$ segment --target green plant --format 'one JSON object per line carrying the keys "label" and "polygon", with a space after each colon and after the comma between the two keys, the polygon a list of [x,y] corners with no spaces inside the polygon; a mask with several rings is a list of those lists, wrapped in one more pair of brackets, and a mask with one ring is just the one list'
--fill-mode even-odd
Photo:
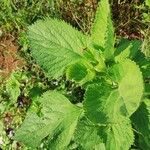
{"label": "green plant", "polygon": [[58,16],[58,12],[56,8],[57,8],[55,2],[56,4],[55,0],[40,0],[42,1],[36,0],[1,0],[0,3],[0,20],[1,28],[5,31],[9,31],[11,32],[15,30],[15,31],[19,31],[26,28],[28,26],[26,25],[32,24],[35,20],[43,18],[43,16],[52,16],[50,17],[56,16],[54,17]]}
{"label": "green plant", "polygon": [[[53,150],[72,149],[98,150],[102,149],[111,150],[128,150],[132,145],[133,147],[137,146],[143,149],[150,149],[149,138],[150,108],[150,93],[149,83],[146,82],[150,74],[150,62],[140,50],[142,42],[138,40],[133,40],[121,39],[115,46],[115,38],[113,24],[111,18],[110,6],[109,5],[108,0],[101,0],[98,7],[94,23],[92,29],[91,35],[84,35],[64,22],[54,19],[46,19],[43,21],[39,21],[30,27],[28,32],[32,55],[37,62],[45,71],[50,78],[57,78],[60,76],[65,74],[67,79],[73,81],[85,89],[84,99],[82,103],[73,104],[63,95],[56,91],[47,91],[42,96],[35,99],[28,112],[26,118],[21,126],[16,132],[15,139],[30,147],[34,148],[40,145],[41,141],[47,137],[48,141],[48,148]],[[134,139],[137,133],[138,138]]]}

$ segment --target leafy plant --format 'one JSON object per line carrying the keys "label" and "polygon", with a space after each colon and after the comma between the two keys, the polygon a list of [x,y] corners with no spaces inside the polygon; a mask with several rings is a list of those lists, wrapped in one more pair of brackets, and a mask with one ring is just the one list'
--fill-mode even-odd
{"label": "leafy plant", "polygon": [[149,7],[150,7],[150,0],[145,0],[145,4]]}
{"label": "leafy plant", "polygon": [[[138,40],[133,40],[121,39],[118,44],[115,45],[115,38],[113,25],[110,8],[108,0],[101,0],[98,7],[94,23],[91,31],[91,35],[85,35],[75,29],[66,23],[56,19],[45,19],[44,21],[40,21],[29,27],[28,35],[30,43],[32,55],[36,61],[45,71],[50,78],[57,78],[60,76],[65,74],[68,80],[72,80],[85,89],[84,99],[82,104],[73,104],[63,95],[56,91],[48,91],[34,101],[22,125],[16,132],[15,139],[30,147],[34,148],[40,145],[41,141],[46,137],[49,139],[48,144],[48,149],[56,150],[69,149],[81,149],[89,150],[93,149],[98,150],[102,149],[111,150],[128,150],[133,145],[139,146],[139,148],[148,149],[150,148],[149,141],[150,130],[149,126],[150,120],[150,107],[149,95],[144,89],[144,82],[149,78],[150,72],[150,62],[140,50],[142,42]],[[135,130],[139,137],[135,142]]]}
{"label": "leafy plant", "polygon": [[0,19],[1,29],[3,29],[5,31],[13,31],[14,33],[14,30],[19,31],[23,28],[24,29],[30,24],[34,21],[38,19],[43,18],[43,16],[58,16],[58,10],[55,8],[57,8],[55,5],[55,0],[41,0],[43,1],[34,0],[30,1],[26,0],[19,0],[21,1],[15,0],[1,0],[0,3]]}
{"label": "leafy plant", "polygon": [[12,73],[9,79],[7,80],[6,85],[6,91],[10,97],[12,103],[16,103],[17,100],[20,94],[20,84],[18,80],[16,78],[15,73]]}

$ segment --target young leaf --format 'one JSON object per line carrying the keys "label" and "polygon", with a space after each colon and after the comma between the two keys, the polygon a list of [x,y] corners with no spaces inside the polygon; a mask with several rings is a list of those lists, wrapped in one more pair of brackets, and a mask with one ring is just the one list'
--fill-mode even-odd
{"label": "young leaf", "polygon": [[16,140],[24,143],[25,144],[30,147],[37,147],[40,143],[42,139],[49,135],[51,140],[50,141],[50,146],[53,150],[62,149],[66,148],[68,144],[69,144],[72,137],[79,117],[82,111],[83,110],[78,107],[73,105],[69,102],[67,98],[60,94],[56,92],[49,92],[51,91],[44,93],[43,96],[38,99],[39,107],[39,112],[29,112],[25,120],[21,126],[17,131],[15,137]]}
{"label": "young leaf", "polygon": [[92,29],[92,34],[91,36],[93,40],[94,44],[100,46],[104,48],[104,55],[106,59],[110,59],[113,58],[114,50],[114,30],[111,18],[111,13],[110,9],[109,2],[108,0],[101,0],[97,9],[95,20]]}
{"label": "young leaf", "polygon": [[31,51],[33,56],[36,60],[39,65],[40,64],[50,77],[57,77],[63,74],[64,69],[69,65],[78,61],[83,57],[81,57],[83,50],[83,49],[87,47],[87,40],[88,38],[80,32],[76,30],[66,23],[62,21],[59,21],[55,19],[47,19],[43,21],[39,21],[30,27],[29,28],[29,39],[31,47]]}
{"label": "young leaf", "polygon": [[133,122],[133,126],[134,125],[136,130],[137,130],[139,134],[138,133],[139,137],[139,144],[140,148],[144,150],[149,149],[150,149],[150,141],[149,143],[150,139],[150,99],[145,99],[142,103],[137,111],[133,114],[131,118]]}
{"label": "young leaf", "polygon": [[90,68],[89,66],[85,64],[80,61],[80,62],[73,64],[67,68],[66,75],[67,79],[70,80],[76,81],[78,83],[83,84],[87,82],[92,80],[95,76],[95,71],[91,69],[88,68]]}

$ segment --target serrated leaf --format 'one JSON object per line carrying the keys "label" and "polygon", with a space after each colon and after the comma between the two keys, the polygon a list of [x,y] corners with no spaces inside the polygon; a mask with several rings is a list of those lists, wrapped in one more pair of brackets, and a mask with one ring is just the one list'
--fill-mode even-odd
{"label": "serrated leaf", "polygon": [[97,123],[111,122],[113,121],[114,122],[117,118],[116,113],[118,116],[118,112],[121,115],[125,116],[129,116],[133,113],[135,112],[139,105],[143,94],[143,82],[142,75],[138,67],[134,62],[127,60],[126,61],[119,63],[115,65],[111,68],[109,70],[110,75],[112,79],[112,82],[114,82],[118,85],[114,87],[110,85],[104,84],[95,84],[88,86],[85,95],[84,107],[89,118],[93,121]]}
{"label": "serrated leaf", "polygon": [[[149,78],[150,76],[150,60],[145,58],[145,57],[142,56],[141,58],[141,55],[138,55],[136,59],[137,64],[139,65],[143,75],[143,78]],[[138,58],[138,56],[139,56],[139,57]]]}
{"label": "serrated leaf", "polygon": [[45,93],[44,92],[43,96],[38,99],[39,108],[39,112],[36,112],[30,111],[27,116],[25,120],[21,126],[17,131],[15,137],[16,140],[22,142],[28,146],[33,147],[37,147],[44,138],[48,136],[50,137],[50,147],[54,150],[62,149],[62,150],[66,148],[68,144],[69,144],[72,137],[79,117],[82,111],[79,107],[73,105],[69,102],[67,98],[57,92],[52,92],[50,91]]}
{"label": "serrated leaf", "polygon": [[150,99],[145,99],[140,106],[137,111],[133,114],[131,118],[133,122],[133,124],[135,128],[138,133],[139,137],[139,147],[144,150],[149,149],[150,149]]}
{"label": "serrated leaf", "polygon": [[95,84],[88,86],[88,87],[85,94],[84,107],[86,114],[90,120],[94,122],[95,123],[106,124],[112,122],[116,122],[116,118],[118,121],[118,114],[120,115],[124,115],[126,110],[124,110],[125,108],[121,110],[120,109],[122,101],[122,100],[119,95],[118,91],[113,89],[112,88],[110,85],[106,85]]}
{"label": "serrated leaf", "polygon": [[66,72],[66,76],[68,80],[72,80],[76,82],[81,84],[81,85],[87,82],[92,80],[95,76],[95,71],[91,69],[88,69],[91,67],[89,67],[87,63],[87,65],[81,62],[77,62],[79,63],[76,63],[68,67]]}
{"label": "serrated leaf", "polygon": [[111,124],[106,127],[103,127],[103,130],[101,131],[101,135],[103,135],[102,137],[104,138],[105,144],[106,149],[111,150],[129,150],[129,149],[133,143],[134,141],[134,137],[131,124],[129,119],[127,118],[121,118],[123,119],[118,119],[119,122],[117,123]]}
{"label": "serrated leaf", "polygon": [[104,49],[104,55],[106,59],[110,59],[113,58],[114,50],[114,30],[111,18],[111,13],[110,9],[109,2],[108,0],[101,0],[97,9],[95,20],[92,29],[92,34],[91,36],[95,45],[98,45],[103,47]]}
{"label": "serrated leaf", "polygon": [[64,69],[69,65],[78,61],[83,57],[81,57],[83,50],[83,49],[87,47],[87,40],[88,38],[80,32],[73,28],[65,22],[56,20],[57,19],[45,19],[47,20],[40,21],[29,27],[29,39],[31,47],[31,51],[33,56],[36,60],[39,65],[43,67],[43,68],[47,73],[50,77],[57,77],[63,74]]}
{"label": "serrated leaf", "polygon": [[84,105],[85,113],[89,119],[100,127],[99,135],[103,142],[105,143],[106,149],[113,150],[128,150],[133,142],[134,138],[130,121],[129,120],[127,116],[126,118],[126,108],[123,103],[123,99],[122,98],[117,90],[118,89],[114,89],[109,85],[102,85],[94,84],[89,86],[86,92]]}
{"label": "serrated leaf", "polygon": [[87,90],[85,96],[84,108],[86,114],[89,119],[99,126],[101,131],[99,131],[100,138],[105,144],[106,149],[113,150],[128,150],[133,143],[134,139],[133,133],[130,121],[128,117],[126,115],[126,107],[124,106],[124,102],[117,89],[113,89],[110,85],[103,85],[93,84],[95,85],[90,85]]}
{"label": "serrated leaf", "polygon": [[127,39],[122,39],[119,44],[117,48],[116,47],[115,55],[115,59],[117,62],[122,61],[126,59],[130,59],[136,62],[139,66],[142,72],[144,78],[147,78],[150,74],[150,61],[147,59],[146,58],[143,52],[141,51],[142,43],[140,40],[131,40],[131,41]]}
{"label": "serrated leaf", "polygon": [[[104,72],[106,69],[105,59],[104,56],[101,51],[98,50],[93,47],[93,45],[90,45],[87,50],[88,51],[84,51],[84,56],[87,61],[91,63],[89,64],[93,64],[92,65],[97,72]],[[88,68],[92,68],[93,69],[92,67],[88,67]]]}
{"label": "serrated leaf", "polygon": [[121,61],[127,58],[132,59],[130,60],[134,60],[138,54],[139,53],[141,53],[140,50],[142,42],[139,40],[131,40],[131,41],[127,39],[122,39],[119,44],[117,48],[116,47],[115,56],[116,56],[115,59],[117,61]]}
{"label": "serrated leaf", "polygon": [[109,70],[110,75],[112,79],[112,82],[116,82],[114,83],[118,84],[118,90],[119,94],[122,98],[128,114],[129,116],[133,113],[135,112],[139,105],[143,94],[144,85],[143,84],[143,79],[142,74],[139,68],[136,64],[136,63],[132,61],[127,59],[128,60],[126,60],[115,65],[111,68]]}
{"label": "serrated leaf", "polygon": [[[76,143],[80,146],[82,150],[96,150],[97,147],[101,148],[100,147],[100,144],[102,144],[102,141],[99,135],[100,133],[98,132],[100,132],[96,125],[91,122],[88,118],[85,117],[81,119],[78,123],[74,137],[75,135],[75,138],[74,139]],[[104,146],[103,150],[105,148]],[[100,150],[102,149],[98,149]],[[102,148],[102,145],[101,146]]]}
{"label": "serrated leaf", "polygon": [[121,54],[122,56],[122,53],[126,53],[126,51],[129,51],[128,55],[126,55],[126,58],[134,59],[136,55],[140,50],[142,43],[140,40],[132,40],[124,39],[123,37],[119,43],[118,47],[116,49],[114,54],[116,55],[114,56],[119,56]]}

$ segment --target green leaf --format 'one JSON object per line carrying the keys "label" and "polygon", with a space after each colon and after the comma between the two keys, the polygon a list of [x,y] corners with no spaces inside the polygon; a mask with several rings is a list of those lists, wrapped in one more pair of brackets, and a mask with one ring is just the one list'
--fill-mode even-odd
{"label": "green leaf", "polygon": [[149,7],[150,7],[150,0],[145,0],[145,4]]}
{"label": "green leaf", "polygon": [[84,105],[85,113],[89,119],[100,127],[99,135],[104,143],[105,143],[106,149],[113,150],[128,150],[133,143],[134,139],[133,133],[130,121],[128,117],[129,116],[126,116],[127,112],[124,100],[117,89],[113,89],[110,85],[96,84],[95,84],[88,86],[88,87],[85,94],[85,98]]}
{"label": "green leaf", "polygon": [[95,71],[91,69],[88,69],[91,67],[89,67],[87,63],[87,65],[81,62],[77,62],[79,63],[76,63],[67,68],[66,75],[67,79],[70,80],[76,81],[76,82],[81,84],[81,85],[89,81],[93,80],[93,79],[95,76]]}
{"label": "green leaf", "polygon": [[116,64],[108,69],[108,72],[112,81],[112,85],[105,83],[101,82],[103,83],[92,84],[87,87],[84,100],[83,107],[85,111],[85,115],[95,124],[97,124],[100,128],[100,133],[101,139],[104,141],[101,143],[105,143],[106,149],[113,150],[128,150],[131,146],[133,144],[134,138],[132,129],[131,124],[129,118],[137,109],[138,108],[141,101],[141,98],[143,94],[143,82],[142,75],[138,66],[133,62],[128,59],[124,61],[117,64]]}
{"label": "green leaf", "polygon": [[10,77],[6,82],[6,90],[10,97],[11,102],[12,104],[16,103],[21,91],[20,90],[20,84],[16,78],[15,75],[15,73],[12,73]]}
{"label": "green leaf", "polygon": [[93,40],[94,44],[100,46],[104,48],[104,55],[106,59],[110,59],[113,58],[114,50],[114,30],[111,18],[111,13],[110,9],[109,2],[108,0],[101,0],[97,9],[95,20],[92,29],[92,34],[91,36]]}
{"label": "green leaf", "polygon": [[103,85],[97,84],[93,84],[89,86],[88,87],[86,91],[85,96],[84,106],[85,112],[89,119],[95,123],[106,124],[111,122],[115,123],[118,119],[118,115],[126,115],[126,109],[121,107],[123,104],[122,99],[120,96],[118,91],[113,89],[110,85]]}
{"label": "green leaf", "polygon": [[[139,65],[142,72],[144,78],[149,78],[150,76],[150,60],[143,57],[143,55],[141,58],[141,55],[138,55],[136,59],[137,61],[138,66]],[[138,56],[139,56],[139,57],[138,58]]]}
{"label": "green leaf", "polygon": [[115,56],[119,55],[121,53],[126,49],[129,47],[131,47],[130,52],[131,54],[129,56],[131,59],[135,57],[137,50],[138,52],[141,47],[142,43],[142,41],[136,39],[132,40],[126,39],[127,38],[122,38],[119,42],[119,44],[118,44],[114,54],[115,54]]}
{"label": "green leaf", "polygon": [[[90,45],[86,51],[84,51],[84,56],[87,61],[86,60],[86,64],[88,64],[88,69],[89,68],[93,69],[93,66],[94,68],[97,72],[104,72],[106,69],[105,59],[101,51],[98,50],[93,47],[93,45]],[[90,65],[92,64],[92,67],[89,66]],[[88,62],[90,63],[87,63]]]}
{"label": "green leaf", "polygon": [[[97,148],[95,147],[100,147],[99,144],[102,144],[102,141],[99,135],[100,134],[99,127],[98,127],[89,120],[88,118],[84,117],[78,122],[78,123],[75,134],[75,138],[74,139],[77,144],[82,148],[80,149],[87,150],[92,150]],[[101,146],[102,148],[102,145]]]}
{"label": "green leaf", "polygon": [[118,113],[124,116],[129,116],[133,113],[135,112],[139,105],[143,94],[143,82],[142,75],[137,65],[133,62],[129,60],[126,60],[126,61],[118,63],[109,69],[109,72],[112,79],[112,81],[115,85],[115,86],[103,84],[95,84],[88,86],[85,95],[84,107],[86,111],[87,114],[91,120],[97,123],[104,123],[113,121],[113,122],[117,119],[115,114],[119,115],[118,114]]}
{"label": "green leaf", "polygon": [[57,92],[52,92],[51,91],[44,93],[43,96],[38,99],[39,109],[36,113],[32,111],[29,112],[25,120],[21,126],[17,131],[15,137],[16,140],[22,142],[28,146],[33,147],[37,147],[40,143],[45,137],[49,136],[50,140],[50,147],[54,150],[62,149],[62,150],[66,148],[72,138],[75,128],[77,124],[78,118],[82,112],[82,109],[70,103],[67,98]]}
{"label": "green leaf", "polygon": [[150,99],[145,99],[140,106],[137,111],[133,114],[131,118],[133,122],[133,124],[135,127],[135,128],[139,134],[138,133],[139,137],[139,147],[144,150],[150,149],[150,141],[149,143],[150,139]]}
{"label": "green leaf", "polygon": [[129,150],[129,149],[133,143],[134,141],[134,137],[131,124],[129,119],[128,118],[124,118],[119,120],[120,122],[108,125],[107,126],[102,128],[101,132],[101,136],[103,137],[105,142],[105,146],[107,150]]}
{"label": "green leaf", "polygon": [[[147,33],[145,36],[144,40],[142,44],[142,51],[148,59],[149,57],[150,59],[150,35],[149,37],[150,33],[150,31],[148,28]],[[149,3],[149,8],[150,6],[150,1]],[[149,16],[150,16],[150,15],[149,14]]]}
{"label": "green leaf", "polygon": [[139,52],[140,54],[140,50],[142,42],[139,40],[133,40],[129,41],[128,39],[122,39],[119,44],[115,51],[115,57],[116,55],[115,60],[117,61],[121,61],[127,58],[131,58],[129,59],[134,60],[138,54]]}
{"label": "green leaf", "polygon": [[113,82],[118,85],[118,89],[117,89],[121,98],[122,98],[124,104],[126,108],[127,112],[129,116],[133,113],[135,112],[139,105],[140,104],[143,93],[144,88],[143,85],[143,79],[142,74],[139,68],[136,64],[136,63],[132,61],[127,59],[122,62],[119,63],[115,65],[109,69],[109,72]]}
{"label": "green leaf", "polygon": [[83,58],[82,57],[83,49],[87,47],[87,40],[88,38],[80,32],[76,30],[66,23],[62,21],[59,21],[55,19],[47,19],[43,21],[39,21],[33,25],[29,27],[29,39],[31,47],[31,51],[33,56],[36,60],[39,65],[47,72],[48,76],[53,77],[57,77],[63,74],[64,69],[69,65],[78,61]]}
{"label": "green leaf", "polygon": [[[144,78],[147,78],[150,74],[150,61],[145,56],[143,52],[141,51],[142,43],[140,40],[131,40],[131,41],[127,39],[122,39],[119,44],[115,52],[115,58],[116,62],[123,61],[123,60],[128,58],[135,61],[139,66],[142,72]],[[143,45],[144,47],[144,44]]]}
{"label": "green leaf", "polygon": [[[145,96],[148,96],[146,97],[150,96],[150,83],[145,83],[145,94],[144,92]],[[149,79],[146,80],[149,81]]]}

